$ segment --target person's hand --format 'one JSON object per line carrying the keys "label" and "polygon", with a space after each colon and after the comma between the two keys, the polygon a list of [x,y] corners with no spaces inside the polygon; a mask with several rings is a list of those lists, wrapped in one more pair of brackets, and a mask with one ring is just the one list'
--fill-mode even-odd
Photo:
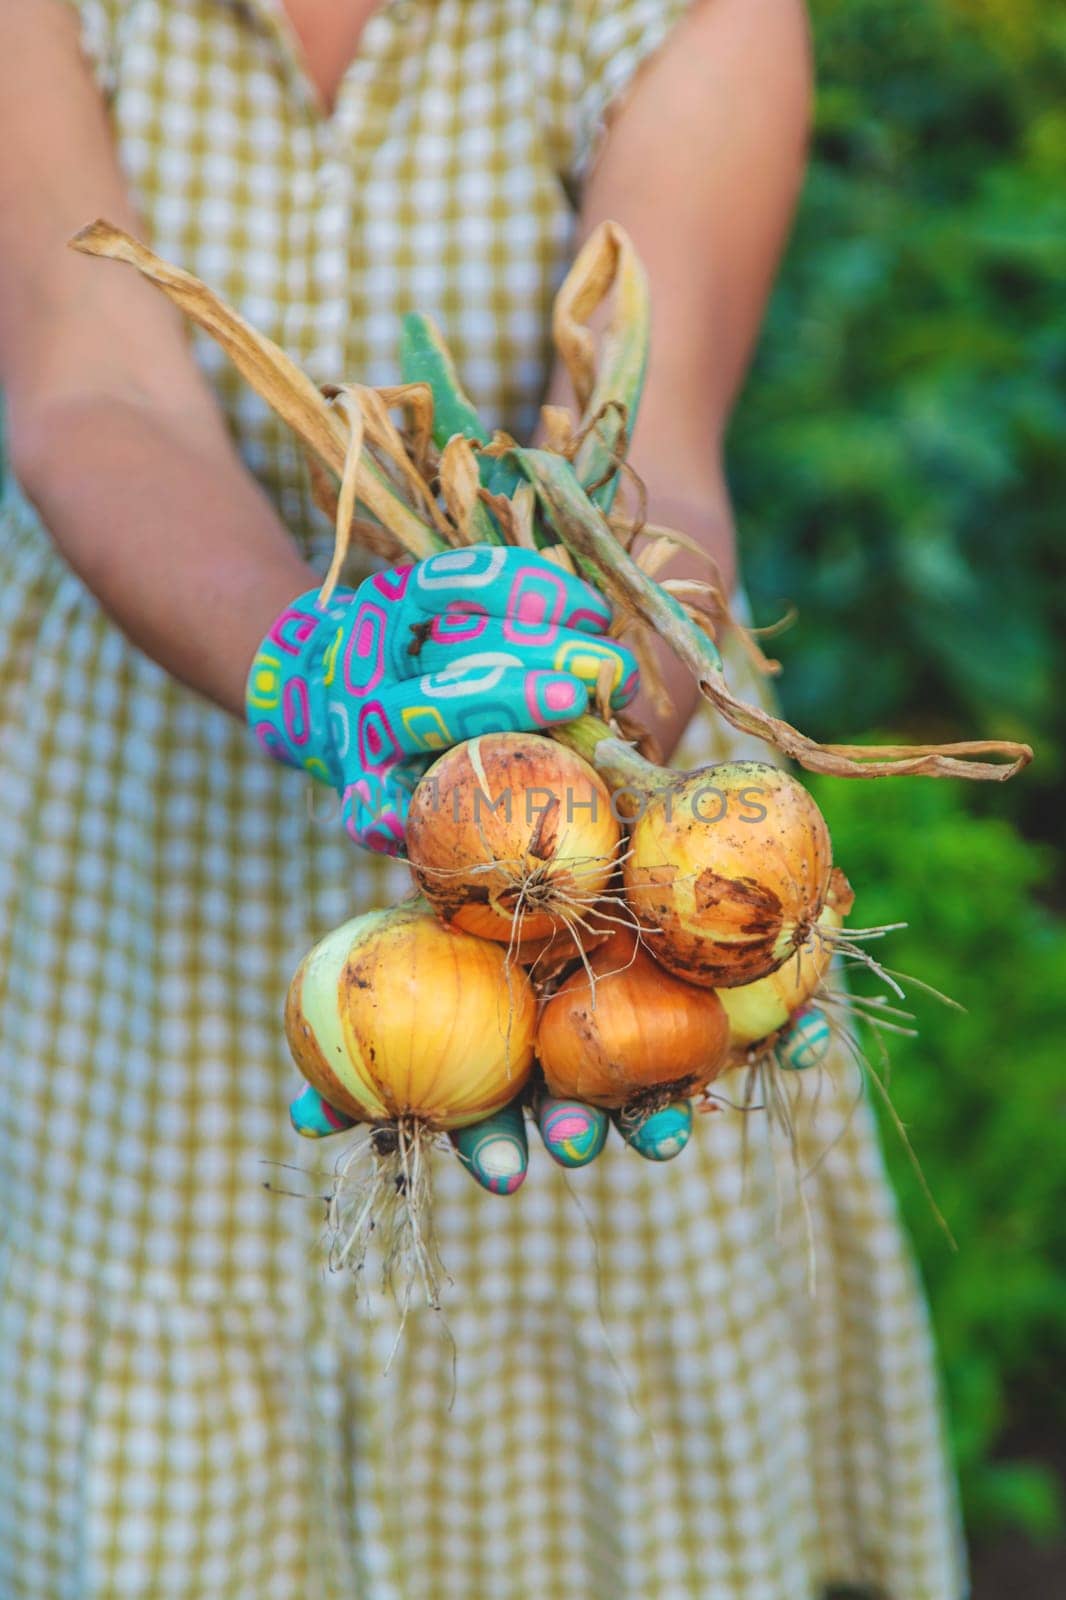
{"label": "person's hand", "polygon": [[359,844],[386,853],[401,854],[410,794],[422,773],[443,748],[480,734],[547,727],[582,715],[606,660],[613,669],[611,704],[623,707],[637,691],[637,665],[629,651],[603,636],[611,620],[610,607],[592,587],[537,553],[513,547],[477,545],[442,552],[414,565],[375,574],[355,590],[338,590],[324,609],[314,591],[295,600],[278,618],[254,659],[248,680],[247,717],[262,747],[272,756],[338,788],[346,830]]}
{"label": "person's hand", "polygon": [[[601,1153],[612,1120],[627,1143],[644,1158],[660,1162],[672,1159],[684,1149],[692,1132],[693,1114],[689,1100],[675,1101],[657,1111],[635,1129],[628,1128],[623,1117],[574,1100],[558,1099],[543,1093],[533,1101],[534,1116],[546,1150],[559,1165],[571,1169],[587,1165]],[[460,1160],[483,1189],[496,1194],[512,1194],[522,1185],[528,1168],[528,1148],[523,1096],[519,1096],[502,1110],[470,1126],[450,1133],[450,1140]],[[318,1139],[355,1127],[355,1121],[330,1106],[310,1084],[293,1101],[289,1111],[294,1129],[304,1137]]]}

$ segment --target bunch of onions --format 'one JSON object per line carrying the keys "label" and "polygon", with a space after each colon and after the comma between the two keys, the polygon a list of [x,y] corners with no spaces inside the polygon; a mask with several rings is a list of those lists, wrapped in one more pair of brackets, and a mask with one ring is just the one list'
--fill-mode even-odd
{"label": "bunch of onions", "polygon": [[[652,766],[589,716],[543,737],[489,734],[443,755],[414,795],[406,844],[415,876],[435,914],[412,905],[359,918],[330,935],[302,962],[289,995],[285,1024],[297,1063],[326,1100],[372,1129],[344,1160],[331,1207],[335,1254],[361,1261],[371,1226],[388,1240],[386,1265],[411,1262],[435,1305],[437,1263],[419,1222],[430,1195],[423,1149],[445,1131],[466,1128],[514,1099],[531,1068],[535,1001],[523,964],[556,982],[561,946],[585,962],[544,1005],[537,1046],[553,1094],[577,1096],[640,1118],[653,1106],[706,1085],[725,1067],[730,1045],[764,1064],[762,1044],[807,1015],[833,946],[864,960],[862,942],[888,929],[842,932],[832,920],[830,834],[810,794],[784,771],[758,763],[734,763],[680,776]],[[332,592],[353,534],[390,562],[477,542],[535,544],[597,583],[653,670],[649,636],[663,638],[725,721],[813,770],[856,778],[919,774],[1003,781],[1032,759],[1030,747],[996,740],[916,747],[823,746],[732,693],[706,622],[713,585],[655,581],[665,544],[659,536],[634,555],[630,547],[644,523],[612,508],[646,370],[651,312],[646,276],[622,228],[604,221],[584,244],[554,306],[553,337],[579,409],[545,408],[546,448],[522,448],[485,429],[462,390],[448,348],[424,318],[405,346],[403,385],[379,390],[344,384],[321,394],[304,372],[206,287],[101,220],[70,241],[79,251],[129,262],[217,341],[305,448],[317,500],[336,517],[336,546],[322,596]],[[638,813],[623,857],[618,820],[623,789]],[[797,1067],[822,1043],[817,1021],[805,1023]],[[373,1170],[365,1183],[346,1183],[349,1165],[365,1155]],[[598,348],[588,326],[603,304],[606,332]],[[869,1020],[894,1023],[868,1003]],[[402,434],[389,413],[405,409]]]}
{"label": "bunch of onions", "polygon": [[728,1020],[718,994],[689,984],[663,970],[641,947],[633,930],[620,928],[589,960],[587,969],[574,972],[545,1004],[536,1031],[536,1051],[550,1094],[560,1098],[573,1098],[620,1112],[632,1128],[673,1100],[699,1092],[727,1066],[729,1042]]}
{"label": "bunch of onions", "polygon": [[535,1002],[531,985],[522,969],[507,971],[504,952],[496,944],[445,928],[422,904],[412,900],[394,908],[364,914],[338,927],[306,955],[291,981],[285,1009],[285,1030],[297,1067],[327,1102],[371,1129],[341,1159],[331,1200],[332,1265],[362,1268],[372,1230],[383,1240],[385,1282],[395,1290],[397,1268],[404,1279],[404,1304],[417,1277],[432,1305],[439,1303],[440,1268],[429,1227],[431,1193],[427,1152],[446,1130],[461,1129],[501,1109],[523,1089],[532,1065]]}
{"label": "bunch of onions", "polygon": [[587,950],[611,931],[603,916],[621,839],[621,825],[604,782],[579,755],[546,737],[514,732],[479,737],[450,749],[433,764],[413,793],[406,831],[407,855],[415,878],[425,898],[448,926],[507,945],[511,954],[529,963],[560,948],[572,956],[575,942]]}
{"label": "bunch of onions", "polygon": [[[595,741],[602,777],[569,743],[582,732],[571,724],[558,741],[527,733],[486,736],[452,748],[430,768],[413,796],[407,831],[407,852],[418,885],[445,924],[503,944],[544,981],[579,955],[582,963],[546,1001],[538,1029],[537,1052],[550,1093],[622,1112],[633,1126],[668,1102],[702,1090],[726,1065],[729,1051],[771,1033],[818,983],[831,955],[827,936],[837,913],[825,910],[832,880],[830,836],[818,808],[802,785],[774,766],[739,762],[679,775],[654,767],[615,740]],[[744,987],[745,999],[735,1007],[738,1032],[732,1042],[724,993]],[[626,809],[638,811],[623,853],[619,818]],[[753,993],[754,986],[785,970],[772,989]],[[608,731],[586,717],[586,729]]]}

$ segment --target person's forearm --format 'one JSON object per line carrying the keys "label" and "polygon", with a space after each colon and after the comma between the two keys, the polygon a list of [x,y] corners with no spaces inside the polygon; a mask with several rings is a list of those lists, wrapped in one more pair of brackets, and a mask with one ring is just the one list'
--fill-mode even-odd
{"label": "person's forearm", "polygon": [[[692,579],[719,584],[727,596],[731,593],[735,579],[735,541],[731,509],[724,479],[718,478],[676,489],[667,482],[661,488],[654,478],[645,484],[648,492],[647,521],[676,529],[697,543],[710,559],[680,549],[656,575],[658,579]],[[672,752],[697,706],[700,694],[691,673],[664,641],[656,639],[653,646],[660,672],[671,702],[671,710],[665,717],[655,711],[646,689],[642,689],[634,706],[635,719],[653,734],[666,759]]]}
{"label": "person's forearm", "polygon": [[257,645],[287,601],[318,580],[289,539],[269,501],[224,438],[134,402],[105,397],[69,401],[14,431],[15,469],[23,488],[38,508],[61,553],[129,638],[171,674],[235,714],[242,714],[246,676]]}

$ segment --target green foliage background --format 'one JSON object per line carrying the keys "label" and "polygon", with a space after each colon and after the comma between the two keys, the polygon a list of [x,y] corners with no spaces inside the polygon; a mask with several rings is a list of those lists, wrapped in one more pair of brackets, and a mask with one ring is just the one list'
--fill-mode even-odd
{"label": "green foliage background", "polygon": [[787,715],[810,733],[840,740],[878,729],[912,737],[1010,736],[1034,743],[1037,763],[1008,787],[915,782],[817,784],[842,861],[858,889],[858,922],[908,921],[886,958],[945,990],[969,1008],[960,1016],[916,995],[921,1040],[894,1042],[892,1093],[960,1249],[950,1252],[891,1130],[885,1141],[934,1305],[970,1530],[980,1535],[1005,1526],[1047,1536],[1059,1522],[1061,1495],[1040,1440],[1066,1421],[1066,1405],[1051,1392],[1052,1350],[1066,1339],[1063,1061],[1066,1056],[1066,926],[1061,919],[1063,858],[1051,848],[1061,817],[1062,684],[1066,667],[1066,570],[1057,550],[1066,495],[1066,333],[1060,287],[1066,276],[1066,14],[1038,0],[813,0],[819,91],[814,157],[792,247],[731,441],[730,465],[749,587],[764,621],[787,599],[799,606],[800,623],[773,647],[786,665],[780,688]]}

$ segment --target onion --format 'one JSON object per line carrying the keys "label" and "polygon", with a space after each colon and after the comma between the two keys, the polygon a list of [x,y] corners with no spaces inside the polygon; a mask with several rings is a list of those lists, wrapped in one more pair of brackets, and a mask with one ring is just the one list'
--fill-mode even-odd
{"label": "onion", "polygon": [[424,907],[414,902],[354,918],[327,936],[302,961],[290,985],[285,1012],[286,1037],[300,1070],[329,1103],[358,1120],[378,1123],[413,1117],[435,1131],[461,1127],[499,1110],[523,1088],[531,1066],[534,1013],[533,993],[523,971],[505,972],[504,953],[492,944],[444,928]]}
{"label": "onion", "polygon": [[818,807],[804,787],[784,771],[760,762],[722,764],[691,773],[652,794],[634,824],[623,870],[627,901],[639,918],[647,944],[660,964],[691,983],[717,988],[746,985],[774,971],[807,941],[825,901],[831,863],[830,835]]}
{"label": "onion", "polygon": [[545,1004],[537,1029],[536,1049],[550,1094],[612,1109],[622,1108],[633,1125],[671,1101],[701,1089],[724,1068],[728,1048],[728,1023],[718,995],[692,986],[663,971],[639,944],[630,929],[621,929],[587,960],[590,971],[577,970]]}
{"label": "onion", "polygon": [[609,886],[621,837],[621,824],[612,809],[610,792],[594,770],[578,755],[547,738],[523,733],[486,735],[450,748],[429,770],[414,791],[407,823],[406,848],[412,871],[424,895],[446,924],[514,947],[578,929]]}
{"label": "onion", "polygon": [[826,903],[808,940],[771,974],[750,984],[720,990],[719,997],[729,1020],[731,1050],[745,1050],[786,1027],[794,1013],[807,1002],[820,986],[833,957],[833,941],[825,933],[840,928],[854,898],[846,878],[839,869],[832,869]]}
{"label": "onion", "polygon": [[509,966],[501,946],[444,928],[422,904],[412,902],[357,917],[329,934],[302,961],[290,985],[285,1012],[285,1030],[297,1066],[328,1103],[355,1119],[373,1124],[370,1132],[356,1139],[338,1164],[329,1201],[330,1266],[350,1266],[359,1284],[372,1239],[381,1245],[382,1286],[393,1293],[405,1317],[415,1283],[421,1284],[427,1304],[438,1308],[443,1271],[431,1229],[430,1147],[442,1140],[442,1130],[460,1131],[508,1105],[525,1085],[531,1069],[535,1006],[531,984],[522,968]]}

